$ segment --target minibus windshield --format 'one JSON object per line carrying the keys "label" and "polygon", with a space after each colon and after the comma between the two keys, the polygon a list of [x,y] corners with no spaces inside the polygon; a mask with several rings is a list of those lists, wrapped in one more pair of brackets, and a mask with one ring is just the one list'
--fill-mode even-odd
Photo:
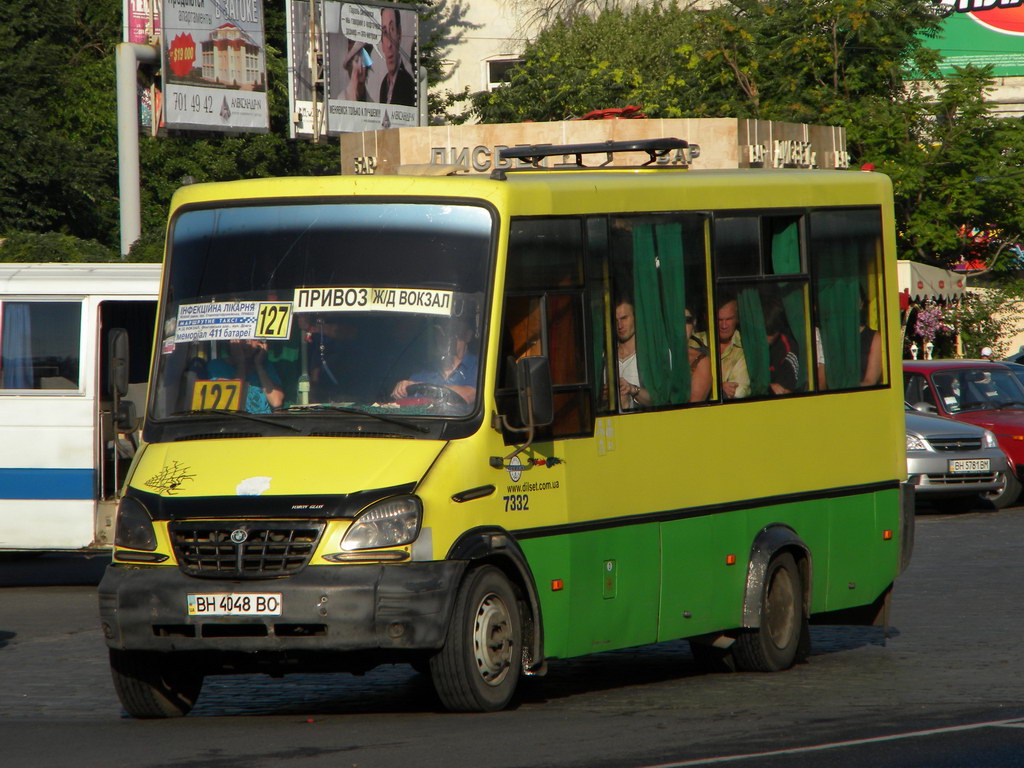
{"label": "minibus windshield", "polygon": [[172,221],[157,368],[150,415],[156,421],[239,417],[239,423],[251,422],[247,415],[264,414],[260,421],[302,419],[304,414],[339,418],[366,417],[385,425],[420,424],[418,417],[462,418],[475,412],[479,384],[482,329],[492,250],[493,217],[486,207],[465,204],[352,202],[316,202],[186,209]]}

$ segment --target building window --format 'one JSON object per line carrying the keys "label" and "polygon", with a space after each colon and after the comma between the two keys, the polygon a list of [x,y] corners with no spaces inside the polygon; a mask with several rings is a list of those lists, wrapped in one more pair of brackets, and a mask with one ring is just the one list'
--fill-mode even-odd
{"label": "building window", "polygon": [[514,69],[521,63],[522,59],[518,58],[511,58],[507,59],[499,59],[486,62],[487,66],[487,90],[490,91],[500,86],[510,82]]}

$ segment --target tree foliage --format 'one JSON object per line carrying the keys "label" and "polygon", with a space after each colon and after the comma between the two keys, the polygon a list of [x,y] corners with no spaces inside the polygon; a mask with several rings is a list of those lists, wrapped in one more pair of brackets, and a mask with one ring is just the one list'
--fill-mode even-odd
{"label": "tree foliage", "polygon": [[900,257],[945,266],[976,257],[980,241],[987,243],[983,265],[999,270],[1020,268],[1018,248],[1010,247],[1024,239],[1024,212],[1014,194],[1024,176],[1024,126],[1020,120],[995,119],[985,98],[991,70],[967,67],[941,80],[936,69],[937,53],[922,42],[941,22],[930,0],[730,0],[704,12],[669,4],[558,19],[529,46],[509,85],[476,98],[474,106],[481,121],[556,120],[598,109],[638,104],[649,117],[736,117],[845,126],[855,164],[869,162],[893,178]]}
{"label": "tree foliage", "polygon": [[[5,129],[0,135],[0,236],[21,232],[56,232],[95,241],[111,249],[119,246],[119,219],[115,68],[115,47],[121,39],[122,0],[4,0],[0,5],[0,122]],[[140,148],[143,235],[132,258],[153,260],[161,247],[170,195],[186,180],[216,181],[267,176],[313,175],[339,173],[339,153],[337,139],[313,143],[288,139],[285,2],[278,0],[263,1],[271,126],[270,133],[233,135],[185,133],[159,138],[143,137]],[[423,62],[436,80],[443,52],[428,39],[423,46]],[[431,14],[431,0],[411,0]],[[451,96],[439,106],[452,106],[460,97]]]}

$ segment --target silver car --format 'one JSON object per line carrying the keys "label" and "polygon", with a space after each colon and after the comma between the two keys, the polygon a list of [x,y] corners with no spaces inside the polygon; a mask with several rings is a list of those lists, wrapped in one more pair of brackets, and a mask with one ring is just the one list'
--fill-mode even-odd
{"label": "silver car", "polygon": [[[964,511],[984,506],[1007,490],[1007,479],[1012,470],[993,433],[983,428],[952,419],[921,413],[906,405],[906,444],[909,481],[915,486],[916,498],[948,511]],[[1016,486],[1013,477],[1010,484]]]}

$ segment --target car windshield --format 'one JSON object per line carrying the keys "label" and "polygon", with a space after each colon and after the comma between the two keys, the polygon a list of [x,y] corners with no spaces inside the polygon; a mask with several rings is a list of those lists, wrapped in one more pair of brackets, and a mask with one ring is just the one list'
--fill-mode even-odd
{"label": "car windshield", "polygon": [[347,202],[239,206],[185,210],[172,223],[168,262],[169,274],[161,323],[162,332],[150,416],[164,422],[220,417],[242,422],[293,422],[305,413],[346,418],[357,415],[392,424],[422,417],[461,418],[474,411],[491,249],[492,216],[486,208],[472,205]]}
{"label": "car windshield", "polygon": [[946,411],[952,414],[974,411],[1024,408],[1024,388],[1019,381],[1010,371],[996,368],[965,368],[937,372],[932,375],[932,382]]}

